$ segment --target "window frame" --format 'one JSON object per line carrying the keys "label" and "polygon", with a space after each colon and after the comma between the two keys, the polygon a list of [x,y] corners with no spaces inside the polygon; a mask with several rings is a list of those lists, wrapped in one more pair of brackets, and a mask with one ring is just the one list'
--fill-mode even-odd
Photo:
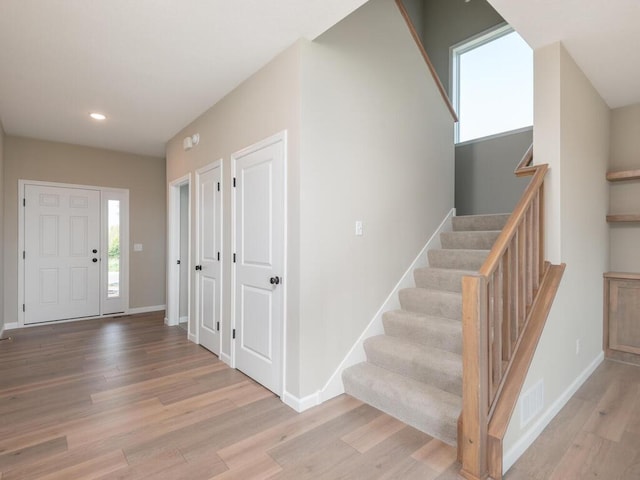
{"label": "window frame", "polygon": [[516,129],[493,133],[485,136],[467,140],[460,142],[460,123],[461,119],[460,110],[460,59],[461,55],[512,33],[516,30],[505,22],[499,24],[462,41],[450,47],[450,69],[449,84],[453,106],[455,112],[459,120],[455,123],[454,130],[454,141],[455,145],[459,145],[479,140],[485,138],[493,137],[532,128],[532,125],[516,128]]}

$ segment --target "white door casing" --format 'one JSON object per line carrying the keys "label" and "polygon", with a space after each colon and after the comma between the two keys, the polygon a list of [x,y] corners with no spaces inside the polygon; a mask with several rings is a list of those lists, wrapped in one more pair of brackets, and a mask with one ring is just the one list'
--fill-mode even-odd
{"label": "white door casing", "polygon": [[196,314],[198,329],[198,343],[214,353],[220,355],[221,342],[222,284],[222,216],[221,161],[218,161],[196,172],[197,211],[196,216],[197,243],[196,274]]}
{"label": "white door casing", "polygon": [[24,266],[25,272],[24,307],[24,324],[96,316],[100,314],[100,247],[100,191],[94,190],[36,185],[24,185]]}
{"label": "white door casing", "polygon": [[[180,312],[181,269],[184,268],[188,270],[186,287],[188,292],[187,313],[189,334],[189,339],[197,343],[197,330],[191,326],[191,302],[190,298],[191,292],[191,188],[191,173],[176,180],[172,181],[169,185],[168,217],[167,262],[167,317],[164,321],[171,326],[179,325]],[[188,233],[187,237],[188,253],[186,258],[181,257],[181,187],[186,185],[189,189],[188,214],[187,212]]]}
{"label": "white door casing", "polygon": [[235,184],[234,201],[234,243],[235,247],[234,298],[234,321],[236,337],[234,347],[235,367],[242,371],[278,395],[282,395],[283,389],[284,302],[285,294],[284,275],[285,269],[285,166],[286,138],[284,134],[279,134],[233,155],[232,160]]}

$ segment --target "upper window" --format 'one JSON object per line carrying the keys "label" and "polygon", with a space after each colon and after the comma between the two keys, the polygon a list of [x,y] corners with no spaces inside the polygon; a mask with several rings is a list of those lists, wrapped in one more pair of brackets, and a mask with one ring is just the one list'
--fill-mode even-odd
{"label": "upper window", "polygon": [[452,97],[459,121],[456,127],[456,143],[462,142],[515,130],[533,125],[533,52],[524,40],[509,26],[503,26],[452,47]]}

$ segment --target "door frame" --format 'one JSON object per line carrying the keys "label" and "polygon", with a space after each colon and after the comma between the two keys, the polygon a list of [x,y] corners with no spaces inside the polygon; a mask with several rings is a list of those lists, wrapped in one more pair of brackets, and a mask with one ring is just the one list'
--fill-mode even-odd
{"label": "door frame", "polygon": [[[195,261],[194,265],[200,265],[200,253],[201,249],[200,240],[201,227],[200,222],[200,197],[201,193],[199,180],[201,175],[214,168],[220,168],[220,248],[221,254],[219,286],[220,284],[220,307],[221,317],[223,317],[224,299],[224,194],[224,187],[223,183],[224,167],[223,159],[219,159],[204,166],[197,169],[195,173],[195,195],[196,199],[195,216],[196,221],[195,246]],[[201,311],[197,308],[200,304],[200,286],[201,276],[198,276],[194,297],[196,309],[195,333],[196,343],[200,345],[200,317]],[[224,323],[220,317],[220,324],[218,354],[219,359],[223,360],[222,345],[222,340],[225,329]]]}
{"label": "door frame", "polygon": [[[25,265],[22,259],[22,253],[25,249],[25,214],[23,201],[25,185],[31,185],[49,187],[95,190],[100,192],[100,244],[102,248],[106,231],[105,224],[102,218],[105,198],[104,194],[109,192],[121,194],[126,204],[124,219],[120,233],[122,265],[124,271],[121,277],[121,284],[124,312],[128,313],[129,307],[129,189],[116,188],[100,186],[18,179],[18,237],[16,257],[18,262],[17,308],[17,324],[18,328],[42,325],[49,323],[61,323],[98,318],[111,315],[102,315],[103,305],[103,276],[101,267],[100,280],[100,294],[99,305],[100,315],[96,317],[87,317],[59,320],[25,325],[25,313],[21,307],[25,302]],[[106,261],[106,249],[101,252],[102,264]]]}
{"label": "door frame", "polygon": [[[283,300],[281,346],[281,383],[281,392],[274,392],[284,400],[284,394],[287,390],[286,385],[287,345],[287,312],[288,284],[287,280],[289,276],[288,265],[288,139],[287,130],[284,130],[233,153],[231,157],[231,167],[232,181],[236,179],[237,169],[237,159],[281,141],[283,142],[283,186],[284,190],[283,233],[283,275],[285,280],[282,284]],[[236,283],[236,264],[232,262],[231,275],[231,332],[236,329],[237,316],[236,307],[237,294]],[[237,190],[232,187],[232,218],[231,237],[232,255],[237,252],[236,224],[237,220]],[[236,369],[236,342],[230,337],[230,344],[231,367]]]}
{"label": "door frame", "polygon": [[[197,344],[197,331],[192,333],[191,322],[191,259],[192,255],[191,240],[191,227],[192,195],[191,175],[190,173],[169,183],[168,207],[167,272],[167,306],[165,324],[169,326],[175,326],[179,325],[180,289],[180,268],[176,263],[176,258],[186,262],[187,272],[187,293],[188,303],[187,307],[188,327],[188,339]],[[180,259],[180,247],[181,203],[180,188],[185,185],[189,186],[188,209],[188,241],[188,259]]]}

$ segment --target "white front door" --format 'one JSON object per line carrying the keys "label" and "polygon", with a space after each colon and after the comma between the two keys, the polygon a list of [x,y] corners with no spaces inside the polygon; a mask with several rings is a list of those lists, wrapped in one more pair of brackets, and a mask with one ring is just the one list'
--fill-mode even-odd
{"label": "white front door", "polygon": [[197,196],[197,226],[198,238],[196,267],[197,297],[196,303],[197,307],[196,315],[198,327],[199,343],[206,348],[216,354],[220,354],[221,291],[221,245],[222,239],[221,232],[222,228],[221,176],[221,166],[219,161],[212,165],[198,172],[196,180]]}
{"label": "white front door", "polygon": [[235,364],[237,368],[277,394],[282,394],[282,352],[284,287],[283,283],[284,263],[284,170],[285,140],[280,136],[234,155],[235,177],[235,250],[236,254],[234,291],[235,299],[235,327],[236,331]]}
{"label": "white front door", "polygon": [[96,316],[100,314],[100,197],[100,191],[94,190],[32,185],[25,185],[24,225],[25,247],[23,256],[25,273],[24,316],[26,324],[66,319]]}

